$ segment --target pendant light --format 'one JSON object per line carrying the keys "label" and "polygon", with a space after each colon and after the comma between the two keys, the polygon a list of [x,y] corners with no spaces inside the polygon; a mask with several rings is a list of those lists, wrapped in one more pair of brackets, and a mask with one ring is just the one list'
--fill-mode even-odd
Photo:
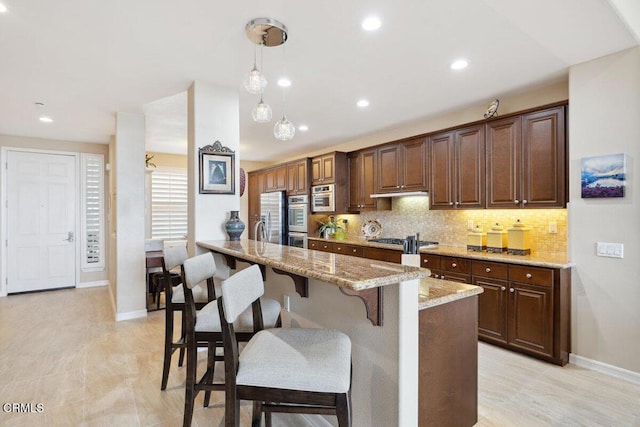
{"label": "pendant light", "polygon": [[264,102],[261,93],[260,102],[252,109],[252,117],[255,122],[260,123],[266,123],[271,122],[272,118],[272,110],[270,106]]}
{"label": "pendant light", "polygon": [[[255,122],[260,123],[266,123],[271,122],[272,118],[272,109],[268,104],[263,101],[263,92],[260,92],[260,102],[253,108],[252,113],[252,117]],[[260,69],[264,70],[263,63],[263,44],[261,44],[261,65]]]}
{"label": "pendant light", "polygon": [[[295,132],[295,126],[287,119],[286,114],[286,92],[288,85],[282,85],[283,97],[283,114],[281,119],[275,124],[274,129],[274,135],[278,140],[285,141],[293,139]],[[283,62],[284,74],[286,77],[286,67],[285,48],[283,45]]]}
{"label": "pendant light", "polygon": [[284,112],[282,118],[275,124],[274,129],[274,136],[279,140],[285,141],[293,139],[295,132],[295,127],[285,116]]}
{"label": "pendant light", "polygon": [[[257,67],[257,46],[260,45],[261,51],[261,69],[264,70],[263,65],[263,48],[283,45],[287,40],[288,35],[286,26],[280,22],[276,20],[268,18],[257,18],[247,23],[245,29],[248,39],[256,45],[254,52],[254,66],[245,80],[245,88],[249,93],[260,94],[260,101],[252,110],[252,117],[255,122],[262,123],[270,122],[272,118],[272,110],[270,106],[264,102],[263,97],[264,89],[266,85],[266,79],[261,71]],[[283,119],[279,121],[274,128],[274,134],[278,139],[285,140],[291,139],[295,131],[295,127],[287,120],[283,111]]]}
{"label": "pendant light", "polygon": [[245,78],[243,82],[244,86],[248,93],[255,94],[261,94],[268,83],[262,72],[256,67],[257,44],[254,50],[254,63],[253,68],[249,72]]}

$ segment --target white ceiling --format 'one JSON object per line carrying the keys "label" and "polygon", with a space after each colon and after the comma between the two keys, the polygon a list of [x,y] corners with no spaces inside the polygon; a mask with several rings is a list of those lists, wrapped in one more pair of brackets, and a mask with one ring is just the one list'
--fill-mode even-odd
{"label": "white ceiling", "polygon": [[[565,78],[569,66],[638,45],[640,38],[640,2],[633,0],[380,0],[349,2],[333,0],[286,0],[221,2],[198,0],[179,2],[164,0],[67,0],[59,3],[48,0],[0,0],[10,11],[0,15],[0,134],[103,143],[115,132],[114,112],[144,112],[147,117],[147,150],[165,152],[186,152],[186,89],[195,80],[239,89],[241,157],[247,160],[274,160],[315,150],[464,106],[497,98],[503,94]],[[241,89],[241,80],[252,65],[254,47],[244,34],[245,23],[258,16],[279,19],[289,27],[289,40],[286,44],[286,70],[293,83],[287,93],[287,116],[294,124],[308,124],[309,132],[298,132],[293,141],[279,142],[272,135],[273,124],[253,124],[249,114],[258,99]],[[282,48],[264,48],[264,70],[270,82],[263,97],[274,109],[274,122],[281,116],[282,93],[275,83],[285,66]],[[382,18],[382,28],[376,33],[366,33],[359,28],[362,18],[373,13]],[[466,57],[470,66],[464,71],[452,72],[448,65],[458,57]],[[40,123],[36,118],[41,111],[56,119],[52,124]],[[372,102],[368,109],[358,109],[354,103],[363,96]],[[34,102],[46,103],[38,112]]]}

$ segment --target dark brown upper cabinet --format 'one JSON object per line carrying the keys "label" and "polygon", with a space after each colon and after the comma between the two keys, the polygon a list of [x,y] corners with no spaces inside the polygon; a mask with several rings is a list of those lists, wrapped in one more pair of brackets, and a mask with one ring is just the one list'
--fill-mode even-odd
{"label": "dark brown upper cabinet", "polygon": [[430,169],[431,173],[430,188],[430,205],[432,209],[484,208],[485,160],[484,125],[480,124],[435,135],[430,138]]}
{"label": "dark brown upper cabinet", "polygon": [[308,175],[309,167],[308,169],[309,160],[306,158],[287,163],[287,186],[286,191],[287,195],[303,195],[309,193],[309,182]]}
{"label": "dark brown upper cabinet", "polygon": [[427,181],[428,176],[427,169],[427,138],[421,137],[398,143],[383,146],[378,149],[378,193],[394,193],[399,192],[422,191],[428,190]]}
{"label": "dark brown upper cabinet", "polygon": [[551,108],[488,122],[486,126],[487,188],[487,208],[545,208],[566,206],[567,191],[566,168],[565,113],[564,106]]}

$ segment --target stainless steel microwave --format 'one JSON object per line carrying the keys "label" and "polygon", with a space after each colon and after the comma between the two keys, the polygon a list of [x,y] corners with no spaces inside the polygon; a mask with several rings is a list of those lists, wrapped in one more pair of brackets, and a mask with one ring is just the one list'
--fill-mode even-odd
{"label": "stainless steel microwave", "polygon": [[313,186],[311,189],[311,212],[331,212],[335,211],[335,199],[334,184],[328,184],[324,185]]}

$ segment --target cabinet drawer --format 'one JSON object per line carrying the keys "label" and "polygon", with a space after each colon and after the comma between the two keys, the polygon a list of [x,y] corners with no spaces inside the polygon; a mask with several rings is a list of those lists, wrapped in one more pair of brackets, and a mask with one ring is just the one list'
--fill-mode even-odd
{"label": "cabinet drawer", "polygon": [[455,272],[442,271],[441,274],[440,278],[445,280],[458,282],[467,284],[471,284],[472,282],[471,276],[468,274],[462,274]]}
{"label": "cabinet drawer", "polygon": [[506,280],[508,277],[508,269],[506,264],[492,262],[480,261],[472,260],[472,275],[498,279],[502,279]]}
{"label": "cabinet drawer", "polygon": [[427,254],[421,254],[421,261],[420,266],[424,268],[428,268],[432,270],[432,277],[434,270],[440,270],[441,266],[441,256],[437,255]]}
{"label": "cabinet drawer", "polygon": [[342,254],[360,257],[363,257],[364,248],[362,246],[354,245],[339,243],[334,243],[334,252],[338,254]]}
{"label": "cabinet drawer", "polygon": [[441,261],[441,269],[445,272],[452,272],[466,274],[471,274],[471,261],[468,259],[453,257],[442,256]]}
{"label": "cabinet drawer", "polygon": [[308,243],[308,248],[310,249],[328,252],[333,252],[334,250],[334,243],[332,242],[327,242],[311,240]]}
{"label": "cabinet drawer", "polygon": [[389,249],[385,249],[372,247],[364,247],[364,257],[370,259],[390,262],[397,263],[401,263],[401,259],[402,251],[398,251]]}
{"label": "cabinet drawer", "polygon": [[553,286],[553,270],[544,268],[524,266],[509,265],[508,272],[509,280],[522,283],[528,283],[538,285],[549,286]]}

